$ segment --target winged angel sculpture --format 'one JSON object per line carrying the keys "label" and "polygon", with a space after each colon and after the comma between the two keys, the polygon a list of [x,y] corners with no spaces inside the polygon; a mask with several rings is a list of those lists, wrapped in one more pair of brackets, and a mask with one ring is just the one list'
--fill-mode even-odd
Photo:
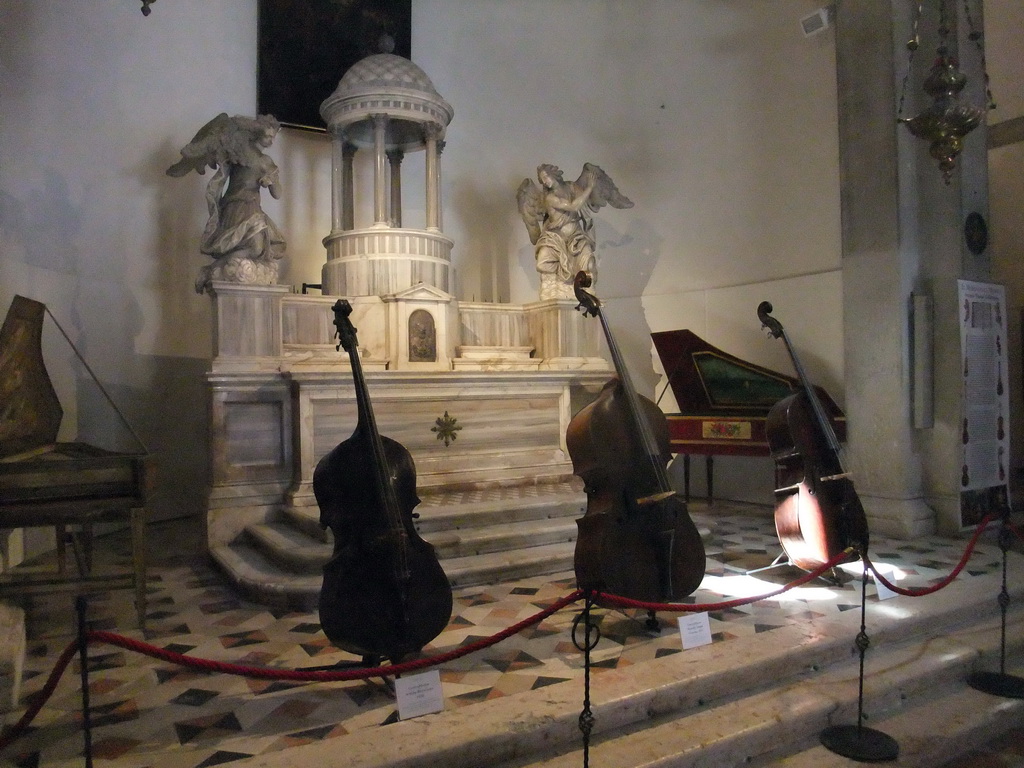
{"label": "winged angel sculpture", "polygon": [[263,285],[276,284],[278,274],[278,262],[285,254],[285,241],[282,233],[260,206],[261,189],[267,188],[274,199],[280,199],[280,185],[277,165],[262,150],[270,146],[280,129],[280,124],[273,116],[263,115],[253,118],[220,113],[200,129],[190,143],[181,150],[182,158],[165,172],[170,176],[181,177],[193,170],[202,175],[208,166],[217,170],[207,185],[206,198],[209,216],[200,244],[200,251],[214,259],[212,264],[202,267],[194,285],[198,294],[209,290],[213,281],[222,281]]}
{"label": "winged angel sculpture", "polygon": [[595,238],[593,228],[593,213],[607,204],[617,208],[632,208],[633,202],[621,194],[611,178],[600,167],[586,162],[576,182],[565,182],[561,169],[551,164],[538,165],[537,174],[540,186],[527,177],[517,189],[517,203],[535,249],[536,267],[540,275],[540,299],[573,298],[573,280],[578,271],[586,271],[596,282]]}

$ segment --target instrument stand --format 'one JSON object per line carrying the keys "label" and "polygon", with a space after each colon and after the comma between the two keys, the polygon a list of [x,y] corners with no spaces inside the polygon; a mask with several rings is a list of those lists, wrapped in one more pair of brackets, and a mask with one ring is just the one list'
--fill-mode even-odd
{"label": "instrument stand", "polygon": [[790,566],[792,563],[784,551],[779,553],[773,561],[769,565],[758,568],[745,571],[743,575],[751,575],[781,567]]}
{"label": "instrument stand", "polygon": [[87,600],[83,594],[76,597],[77,627],[77,641],[80,660],[81,693],[82,705],[82,720],[85,764],[86,768],[93,768],[91,710],[89,692],[89,673],[86,631],[86,620]]}
{"label": "instrument stand", "polygon": [[[347,669],[368,669],[380,666],[383,657],[375,655],[365,655],[358,661],[340,661],[334,664],[314,667],[302,667],[303,671],[329,671]],[[392,698],[396,698],[394,681],[384,675],[381,679],[385,690]],[[380,724],[382,726],[394,723],[399,720],[399,714],[397,709],[389,714]],[[368,677],[365,682],[370,683],[371,681]],[[393,659],[391,663],[397,663]]]}
{"label": "instrument stand", "polygon": [[[795,568],[799,568],[789,559],[783,550],[769,565],[758,568],[745,571],[744,575],[751,575],[777,568],[790,566]],[[827,576],[825,574],[819,575],[817,578],[825,582],[831,587],[841,586],[842,582],[834,568],[827,573],[831,574]]]}
{"label": "instrument stand", "polygon": [[866,630],[866,588],[868,577],[868,569],[865,549],[863,560],[861,626],[855,642],[860,656],[857,725],[830,726],[822,731],[819,737],[823,746],[837,754],[859,762],[885,762],[897,760],[899,753],[899,745],[892,737],[880,731],[863,726],[864,672],[865,655],[870,643]]}
{"label": "instrument stand", "polygon": [[657,618],[655,610],[648,610],[647,614],[647,618],[644,623],[647,630],[656,633],[660,633],[660,623]]}
{"label": "instrument stand", "polygon": [[[594,602],[589,592],[585,599],[583,611],[576,616],[573,621],[571,633],[572,642],[584,655],[584,693],[583,706],[577,723],[582,735],[583,757],[583,768],[589,768],[589,756],[590,738],[595,722],[595,718],[591,709],[590,692],[591,652],[599,642],[601,634],[598,625],[592,621],[591,612]],[[577,629],[582,621],[584,628],[584,634],[582,645],[577,638]]]}
{"label": "instrument stand", "polygon": [[1001,625],[1000,662],[999,672],[990,672],[980,671],[969,674],[966,680],[969,686],[980,691],[1005,698],[1024,699],[1024,679],[1005,672],[1006,647],[1006,632],[1007,612],[1010,602],[1010,597],[1007,587],[1007,566],[1008,552],[1013,535],[1008,523],[1011,511],[1009,504],[1004,503],[998,539],[1002,555],[1002,577],[1001,588],[998,598],[1001,614]]}

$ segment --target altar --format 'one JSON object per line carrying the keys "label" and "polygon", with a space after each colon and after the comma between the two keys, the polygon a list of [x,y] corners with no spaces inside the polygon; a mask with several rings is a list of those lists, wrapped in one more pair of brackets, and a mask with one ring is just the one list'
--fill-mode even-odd
{"label": "altar", "polygon": [[[342,297],[351,305],[360,361],[380,432],[406,446],[415,461],[419,495],[513,486],[562,486],[559,497],[550,499],[551,512],[530,513],[536,520],[579,512],[564,497],[567,481],[581,496],[564,439],[571,416],[592,399],[612,374],[599,324],[576,312],[577,300],[560,295],[518,304],[459,300],[452,292],[452,242],[443,232],[440,164],[445,132],[454,112],[417,64],[384,52],[369,56],[351,67],[321,106],[332,144],[332,228],[324,238],[325,255],[319,295],[296,291],[292,286],[212,279],[202,284],[214,305],[214,353],[209,373],[211,469],[207,508],[207,547],[227,570],[264,569],[251,582],[278,585],[284,581],[257,553],[237,554],[247,540],[277,540],[267,560],[283,561],[282,549],[308,554],[318,547],[318,510],[312,490],[312,474],[320,458],[350,436],[358,421],[349,356],[336,347],[333,306]],[[403,214],[402,165],[413,152],[425,159],[424,220],[412,225]],[[357,152],[371,153],[373,193],[360,197],[353,165]],[[546,540],[526,532],[500,532],[518,548]],[[319,587],[317,562],[303,564],[310,591]],[[572,520],[557,533],[563,549],[576,537]],[[564,552],[550,566],[564,569]],[[303,529],[301,543],[291,528]]]}
{"label": "altar", "polygon": [[[545,300],[522,305],[450,302],[457,323],[439,335],[449,338],[446,368],[409,367],[407,358],[394,359],[389,350],[405,350],[407,343],[390,336],[386,301],[353,300],[363,368],[381,432],[406,446],[416,463],[419,491],[566,481],[573,474],[564,439],[571,416],[593,398],[611,375],[596,324],[582,317],[571,300]],[[355,396],[348,356],[332,342],[331,309],[336,297],[294,294],[288,286],[251,286],[214,282],[212,292],[216,322],[214,359],[207,377],[211,395],[211,481],[206,519],[210,547],[232,541],[248,526],[272,520],[282,509],[315,508],[311,478],[318,459],[351,434],[357,422]]]}

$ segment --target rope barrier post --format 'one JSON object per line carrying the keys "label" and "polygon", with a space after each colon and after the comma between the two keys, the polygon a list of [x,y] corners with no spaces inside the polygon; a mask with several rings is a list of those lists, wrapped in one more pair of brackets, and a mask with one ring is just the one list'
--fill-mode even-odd
{"label": "rope barrier post", "polygon": [[871,643],[866,631],[866,591],[869,567],[866,548],[863,548],[862,555],[861,625],[855,643],[859,653],[858,708],[856,725],[844,725],[830,726],[822,731],[819,738],[823,746],[835,753],[859,762],[884,762],[897,760],[899,752],[899,745],[892,737],[880,731],[865,727],[863,723],[864,676],[865,654]]}
{"label": "rope barrier post", "polygon": [[999,672],[976,671],[968,675],[967,680],[968,685],[976,690],[1005,698],[1024,699],[1024,679],[1006,673],[1005,667],[1006,653],[1006,633],[1007,613],[1010,602],[1010,597],[1007,586],[1008,554],[1012,540],[1012,531],[1010,525],[1011,507],[1004,499],[1002,506],[1001,522],[998,538],[999,545],[1002,552],[1002,571],[1001,588],[998,598],[1001,614],[1001,632]]}
{"label": "rope barrier post", "polygon": [[[590,738],[595,721],[591,708],[590,695],[591,652],[600,640],[600,629],[591,622],[591,610],[594,604],[594,593],[587,591],[582,612],[574,619],[571,632],[574,645],[584,653],[584,690],[583,705],[579,719],[579,728],[582,734],[583,756],[583,768],[589,768],[589,752]],[[576,632],[581,621],[584,626],[584,637],[582,645],[577,639]]]}
{"label": "rope barrier post", "polygon": [[88,664],[86,618],[87,602],[84,594],[76,597],[77,625],[77,639],[80,665],[83,735],[85,764],[86,768],[93,768],[92,753],[91,714],[89,695],[89,675]]}

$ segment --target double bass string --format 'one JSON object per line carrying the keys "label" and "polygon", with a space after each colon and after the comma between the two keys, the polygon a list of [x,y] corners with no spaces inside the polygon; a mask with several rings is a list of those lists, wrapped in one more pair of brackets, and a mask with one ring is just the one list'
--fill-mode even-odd
{"label": "double bass string", "polygon": [[639,437],[652,470],[660,491],[669,491],[669,486],[667,473],[661,461],[661,455],[647,419],[643,416],[640,406],[638,396],[633,386],[627,369],[611,330],[601,304],[593,297],[615,367],[625,391],[633,422],[639,432]]}
{"label": "double bass string", "polygon": [[[410,573],[406,548],[406,537],[392,475],[378,428],[363,374],[356,344],[346,345],[353,370],[356,397],[361,416],[360,421],[366,425],[366,436],[369,440],[374,456],[373,464],[382,503],[390,523],[393,536],[397,536],[396,555],[398,570],[395,576],[404,581],[409,579]],[[339,328],[338,336],[341,341],[341,329]]]}

